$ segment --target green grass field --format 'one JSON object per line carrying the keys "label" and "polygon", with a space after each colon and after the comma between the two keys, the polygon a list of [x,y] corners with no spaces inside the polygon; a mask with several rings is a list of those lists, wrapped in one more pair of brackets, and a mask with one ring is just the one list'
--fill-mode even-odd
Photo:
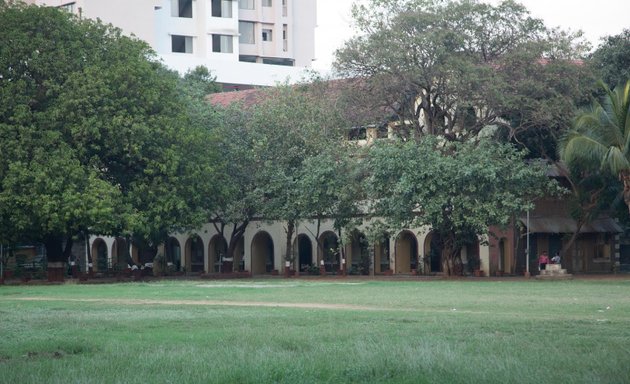
{"label": "green grass field", "polygon": [[0,286],[0,383],[422,383],[630,383],[630,279],[592,279],[551,282],[526,281],[521,279],[496,281],[486,280],[383,281],[345,279],[333,280],[292,280],[281,279],[224,281],[190,280],[96,285]]}

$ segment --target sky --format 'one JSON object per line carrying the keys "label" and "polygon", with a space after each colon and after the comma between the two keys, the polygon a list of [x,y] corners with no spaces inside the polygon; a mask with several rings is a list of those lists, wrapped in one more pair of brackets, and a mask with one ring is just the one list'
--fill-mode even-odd
{"label": "sky", "polygon": [[[574,0],[516,0],[526,6],[534,17],[543,19],[548,27],[559,27],[573,31],[582,30],[587,38],[595,48],[598,44],[602,36],[620,34],[624,28],[630,29],[630,0],[600,0],[596,1]],[[313,68],[325,72],[329,69],[334,59],[334,51],[353,35],[352,22],[350,14],[351,5],[355,0],[317,0],[317,26],[315,34],[315,53],[316,59],[313,63]],[[486,0],[492,4],[498,4],[501,0]]]}

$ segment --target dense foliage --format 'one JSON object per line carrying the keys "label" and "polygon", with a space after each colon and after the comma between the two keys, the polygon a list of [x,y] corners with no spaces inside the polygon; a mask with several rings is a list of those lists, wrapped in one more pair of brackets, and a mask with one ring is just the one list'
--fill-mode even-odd
{"label": "dense foliage", "polygon": [[554,143],[561,130],[571,122],[576,103],[588,100],[589,70],[579,62],[585,47],[578,35],[547,29],[541,20],[533,18],[523,6],[508,0],[494,6],[476,1],[396,0],[375,0],[366,5],[354,6],[354,19],[360,34],[346,43],[337,53],[336,67],[341,76],[359,78],[355,92],[361,92],[360,101],[367,103],[384,118],[393,118],[416,135],[433,134],[445,136],[451,140],[464,140],[477,135],[483,130],[498,131],[509,140],[529,149],[532,157],[556,158]]}
{"label": "dense foliage", "polygon": [[[143,243],[154,246],[170,231],[200,224],[206,218],[198,208],[202,202],[201,191],[213,191],[208,176],[212,171],[206,132],[191,124],[178,86],[179,78],[155,61],[152,52],[144,42],[123,36],[118,29],[94,21],[78,19],[56,8],[4,4],[0,6],[0,103],[0,224],[1,242],[40,241],[47,245],[48,261],[65,261],[74,236],[81,232],[133,236]],[[67,246],[62,253],[62,242]]]}
{"label": "dense foliage", "polygon": [[[238,104],[224,111],[224,124],[220,132],[220,147],[225,158],[227,171],[223,203],[213,219],[221,224],[236,223],[233,232],[240,236],[251,219],[256,216],[269,220],[279,220],[287,223],[287,249],[290,253],[296,221],[310,215],[312,211],[309,198],[313,190],[304,190],[303,178],[310,172],[304,172],[305,163],[320,153],[335,148],[340,149],[344,123],[334,98],[330,97],[330,84],[317,81],[308,84],[278,86],[272,89],[258,91],[255,102],[250,105]],[[229,244],[235,243],[239,238],[232,235]]]}
{"label": "dense foliage", "polygon": [[591,56],[592,63],[598,77],[602,79],[610,88],[614,88],[625,83],[630,77],[630,29],[626,29],[618,35],[607,36]]}
{"label": "dense foliage", "polygon": [[573,129],[569,130],[561,142],[560,153],[563,160],[570,166],[585,169],[599,167],[602,172],[618,176],[623,183],[623,194],[625,203],[630,207],[630,81],[612,90],[602,83],[602,87],[605,94],[601,101],[595,101],[590,110],[583,111],[577,118]]}
{"label": "dense foliage", "polygon": [[[50,261],[64,261],[77,234],[123,235],[143,248],[155,249],[169,233],[198,228],[209,220],[228,241],[225,252],[231,256],[252,220],[259,218],[286,223],[288,261],[297,221],[331,219],[339,235],[368,216],[383,218],[370,224],[382,228],[422,227],[436,232],[441,240],[446,272],[456,267],[461,247],[485,234],[491,225],[506,225],[511,216],[528,207],[537,196],[555,191],[539,162],[525,163],[525,158],[565,159],[582,223],[605,207],[601,201],[615,194],[610,175],[598,173],[604,168],[625,181],[625,201],[630,203],[630,161],[627,154],[630,82],[612,91],[604,86],[605,99],[580,116],[557,150],[557,140],[571,124],[578,107],[589,101],[593,73],[612,85],[627,80],[630,55],[627,32],[607,38],[588,62],[580,35],[549,29],[515,1],[506,1],[494,6],[474,0],[372,0],[369,6],[355,5],[354,18],[361,33],[338,51],[336,69],[348,80],[281,86],[258,91],[255,100],[223,108],[208,105],[206,96],[219,90],[210,71],[201,66],[180,77],[157,62],[149,46],[97,21],[80,20],[55,8],[0,4],[0,196],[0,243],[44,242]],[[403,139],[380,140],[364,148],[345,142],[349,130],[373,126]]]}
{"label": "dense foliage", "polygon": [[442,242],[442,257],[445,272],[451,273],[459,262],[460,251],[464,245],[473,243],[481,236],[488,234],[490,225],[506,226],[513,215],[529,208],[535,198],[554,191],[557,186],[545,175],[545,167],[539,163],[527,164],[524,160],[524,153],[517,151],[510,145],[486,141],[461,143],[444,141],[435,137],[428,136],[416,142],[391,142],[379,143],[370,149],[368,160],[371,173],[366,184],[373,202],[371,214],[381,219],[391,229],[408,228],[425,228],[438,234]]}

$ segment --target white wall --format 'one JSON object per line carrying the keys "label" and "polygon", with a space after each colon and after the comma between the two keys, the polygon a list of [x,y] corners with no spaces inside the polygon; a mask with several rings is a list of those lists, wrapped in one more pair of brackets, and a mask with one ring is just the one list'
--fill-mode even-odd
{"label": "white wall", "polygon": [[[182,73],[199,65],[205,65],[215,74],[219,83],[244,84],[262,86],[271,86],[288,80],[294,82],[302,79],[305,72],[303,67],[310,67],[314,54],[314,30],[316,22],[316,0],[297,0],[289,1],[289,15],[282,17],[282,0],[275,0],[271,8],[261,6],[261,2],[257,0],[257,9],[253,11],[238,10],[238,1],[233,1],[232,18],[213,18],[209,0],[193,0],[193,18],[180,18],[171,16],[171,0],[75,0],[75,14],[80,7],[82,17],[97,18],[122,29],[127,36],[132,34],[149,43],[162,59],[165,65]],[[239,62],[238,19],[256,21],[256,48],[241,53],[296,59],[296,67]],[[233,53],[212,53],[212,33],[234,36]],[[193,54],[171,53],[171,35],[193,36]],[[261,34],[262,28],[261,22],[266,20],[273,24],[273,42],[263,45]],[[68,3],[68,0],[28,0],[39,5],[57,6]],[[283,52],[282,29],[283,23],[289,26],[289,48],[287,52]]]}
{"label": "white wall", "polygon": [[293,20],[289,27],[289,43],[292,50],[296,66],[305,67],[311,67],[312,62],[315,58],[315,28],[317,25],[317,11],[316,0],[294,0],[293,2],[299,2],[299,7],[289,5],[292,9]]}
{"label": "white wall", "polygon": [[207,59],[194,57],[184,54],[162,54],[159,55],[167,66],[182,73],[199,65],[204,65],[216,75],[218,82],[237,84],[248,84],[260,86],[272,86],[286,81],[295,82],[301,80],[306,76],[306,68],[296,67],[280,66],[241,62],[230,60],[226,57],[223,59],[217,55]]}

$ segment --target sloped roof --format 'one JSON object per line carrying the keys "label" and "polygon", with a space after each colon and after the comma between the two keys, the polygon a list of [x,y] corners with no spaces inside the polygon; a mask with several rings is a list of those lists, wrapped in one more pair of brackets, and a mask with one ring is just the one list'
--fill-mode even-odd
{"label": "sloped roof", "polygon": [[238,91],[216,93],[206,96],[206,99],[210,104],[218,106],[227,107],[232,104],[237,103],[242,103],[246,106],[250,106],[255,104],[260,101],[262,96],[264,93],[264,89],[260,88],[253,88],[255,89],[250,89]]}
{"label": "sloped roof", "polygon": [[[392,113],[390,109],[385,107],[376,108],[362,102],[368,89],[364,87],[364,81],[360,79],[338,79],[304,84],[297,84],[292,87],[299,87],[313,97],[323,97],[347,105],[342,111],[350,126],[359,126],[369,124],[380,124],[388,119]],[[251,107],[261,102],[267,97],[273,97],[272,88],[256,88],[244,90],[211,94],[205,98],[209,103],[216,106],[227,107],[238,102],[245,108]]]}
{"label": "sloped roof", "polygon": [[[529,233],[575,233],[577,229],[577,222],[572,218],[564,216],[552,216],[548,217],[530,217],[529,222]],[[615,220],[606,216],[602,216],[582,226],[579,233],[620,233],[624,231]],[[526,227],[528,223],[526,216],[519,219]]]}

